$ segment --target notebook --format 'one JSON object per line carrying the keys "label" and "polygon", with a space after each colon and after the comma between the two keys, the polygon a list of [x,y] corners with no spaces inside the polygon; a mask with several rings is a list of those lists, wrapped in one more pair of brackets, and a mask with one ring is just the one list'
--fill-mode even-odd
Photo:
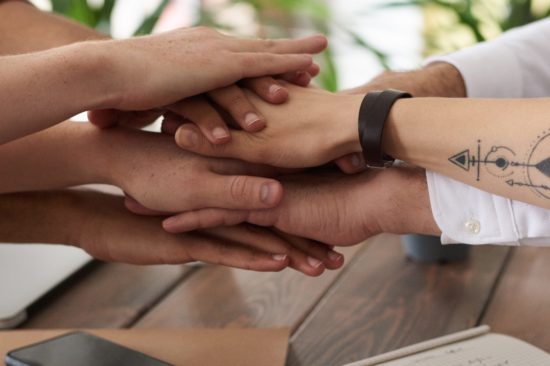
{"label": "notebook", "polygon": [[550,354],[527,343],[518,339],[504,335],[492,333],[487,325],[475,328],[424,342],[384,354],[360,361],[345,365],[346,366],[439,366],[447,365],[462,366],[550,366]]}

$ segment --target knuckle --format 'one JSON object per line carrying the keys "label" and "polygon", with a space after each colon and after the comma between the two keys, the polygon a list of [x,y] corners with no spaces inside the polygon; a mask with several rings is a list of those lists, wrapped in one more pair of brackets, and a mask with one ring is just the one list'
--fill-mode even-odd
{"label": "knuckle", "polygon": [[250,185],[249,180],[245,177],[241,176],[237,176],[232,178],[230,183],[229,190],[230,197],[235,201],[239,201],[243,200],[247,198]]}
{"label": "knuckle", "polygon": [[229,95],[227,99],[229,106],[231,106],[235,108],[237,107],[241,107],[249,104],[248,101],[247,97],[239,90],[234,92]]}

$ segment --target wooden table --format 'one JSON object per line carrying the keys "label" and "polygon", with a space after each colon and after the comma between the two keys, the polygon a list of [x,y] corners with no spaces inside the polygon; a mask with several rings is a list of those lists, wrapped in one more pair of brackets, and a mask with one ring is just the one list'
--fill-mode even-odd
{"label": "wooden table", "polygon": [[279,273],[257,273],[212,266],[194,267],[178,266],[139,267],[116,264],[93,264],[30,309],[29,320],[21,328],[134,327],[289,327],[293,329],[288,365],[339,365],[424,340],[482,324],[490,324],[495,331],[518,337],[550,351],[550,248],[475,247],[469,261],[451,265],[419,265],[406,260],[396,236],[382,235],[363,245],[345,249],[348,264],[339,271],[329,272],[318,278],[309,278],[290,270]]}

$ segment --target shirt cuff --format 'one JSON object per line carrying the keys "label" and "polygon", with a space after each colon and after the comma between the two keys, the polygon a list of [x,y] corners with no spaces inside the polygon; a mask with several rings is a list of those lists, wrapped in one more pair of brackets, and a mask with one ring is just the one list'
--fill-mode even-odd
{"label": "shirt cuff", "polygon": [[450,64],[457,68],[461,74],[464,80],[466,88],[467,96],[471,98],[520,98],[523,94],[522,72],[518,62],[512,51],[498,40],[496,41],[482,43],[444,56],[438,56],[429,58],[423,63],[427,65],[438,62],[445,62]]}
{"label": "shirt cuff", "polygon": [[485,244],[520,245],[519,234],[517,229],[511,200],[482,191],[478,189],[433,172],[427,171],[427,178],[429,195],[434,218],[442,233],[441,239],[443,244],[449,244],[460,243],[476,245]]}

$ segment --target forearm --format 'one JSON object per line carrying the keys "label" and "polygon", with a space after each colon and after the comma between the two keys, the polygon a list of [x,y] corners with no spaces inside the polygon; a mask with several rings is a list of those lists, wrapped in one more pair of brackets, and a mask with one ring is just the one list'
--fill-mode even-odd
{"label": "forearm", "polygon": [[493,193],[546,208],[550,208],[550,159],[550,134],[547,117],[550,113],[550,104],[547,99],[529,100],[480,100],[419,98],[398,101],[392,110],[386,126],[383,142],[384,151],[397,158],[458,180],[475,187]]}
{"label": "forearm", "polygon": [[0,214],[2,218],[0,222],[0,242],[21,243],[35,243],[68,244],[74,245],[78,244],[78,234],[83,218],[84,211],[80,208],[79,193],[72,191],[60,191],[56,192],[43,192],[0,195]]}
{"label": "forearm", "polygon": [[375,90],[396,89],[406,91],[412,94],[416,97],[466,97],[466,91],[464,81],[459,71],[453,66],[447,63],[436,63],[418,70],[402,72],[392,71],[381,74],[370,82],[365,85],[343,92],[350,94],[364,94]]}
{"label": "forearm", "polygon": [[114,157],[109,156],[108,150],[103,148],[101,143],[109,143],[109,141],[102,142],[101,132],[86,124],[67,122],[46,130],[0,146],[0,177],[0,193],[6,193],[52,189],[90,183],[112,183],[110,177],[110,168],[114,161]]}
{"label": "forearm", "polygon": [[41,11],[27,3],[20,1],[10,1],[6,2],[0,2],[0,35],[0,55],[18,54],[38,51],[87,40],[94,40],[106,38],[108,37],[95,30],[63,17],[55,14]]}
{"label": "forearm", "polygon": [[115,99],[113,95],[115,90],[111,67],[107,56],[100,44],[91,42],[62,47],[36,53],[20,55],[0,57],[0,127],[0,144],[7,142],[51,126],[69,118],[77,113],[106,106]]}

